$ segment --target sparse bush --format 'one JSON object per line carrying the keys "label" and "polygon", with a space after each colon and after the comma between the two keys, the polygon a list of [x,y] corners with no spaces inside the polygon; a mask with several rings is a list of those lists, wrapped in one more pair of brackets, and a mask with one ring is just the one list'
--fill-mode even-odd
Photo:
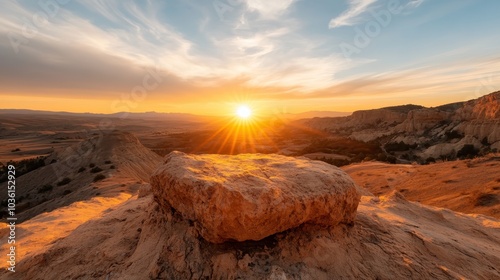
{"label": "sparse bush", "polygon": [[500,203],[500,200],[499,200],[497,195],[493,194],[482,194],[478,196],[476,200],[476,206],[492,206]]}
{"label": "sparse bush", "polygon": [[66,195],[71,193],[73,191],[69,190],[64,190],[63,195]]}
{"label": "sparse bush", "polygon": [[112,165],[111,164],[110,169],[115,169],[115,167],[116,166]]}
{"label": "sparse bush", "polygon": [[43,193],[51,191],[53,188],[53,186],[49,184],[47,184],[43,186],[38,189],[38,193]]}
{"label": "sparse bush", "polygon": [[456,160],[456,156],[454,155],[454,151],[449,154],[447,155],[440,155],[440,160],[445,161],[452,161]]}
{"label": "sparse bush", "polygon": [[428,157],[426,160],[427,165],[428,164],[437,162],[436,161],[436,159],[432,157]]}
{"label": "sparse bush", "polygon": [[488,145],[487,147],[480,149],[478,153],[478,156],[485,156],[491,153],[491,150]]}
{"label": "sparse bush", "polygon": [[89,166],[91,168],[95,167],[95,164],[94,163],[90,163]]}
{"label": "sparse bush", "polygon": [[396,164],[397,162],[397,158],[393,156],[388,156],[387,158],[387,162],[391,163],[392,164]]}
{"label": "sparse bush", "polygon": [[113,163],[109,160],[105,161],[105,164],[109,164]]}
{"label": "sparse bush", "polygon": [[378,161],[382,161],[383,162],[387,160],[387,155],[384,154],[384,153],[381,153],[377,154],[376,160]]}
{"label": "sparse bush", "polygon": [[445,132],[446,141],[447,140],[458,139],[463,137],[463,135],[457,131],[453,130],[451,131],[449,131]]}
{"label": "sparse bush", "polygon": [[46,157],[38,157],[36,158],[26,159],[18,161],[10,161],[5,164],[7,165],[0,165],[0,182],[8,181],[7,180],[8,176],[7,167],[9,165],[14,165],[16,168],[16,176],[18,177],[25,174],[44,166],[45,166],[45,161]]}
{"label": "sparse bush", "polygon": [[457,153],[457,157],[461,159],[470,158],[472,158],[478,155],[479,152],[473,145],[469,144],[465,144]]}
{"label": "sparse bush", "polygon": [[81,167],[78,169],[78,173],[80,173],[86,170],[86,168],[85,167]]}
{"label": "sparse bush", "polygon": [[64,178],[59,182],[56,184],[59,186],[65,185],[71,182],[71,179],[67,177]]}
{"label": "sparse bush", "polygon": [[384,149],[388,152],[395,151],[393,152],[403,151],[407,151],[411,149],[413,149],[417,147],[417,144],[410,145],[401,141],[397,143],[388,143],[384,145]]}
{"label": "sparse bush", "polygon": [[92,168],[90,172],[93,173],[97,173],[102,171],[102,169],[100,167],[96,166],[93,168]]}
{"label": "sparse bush", "polygon": [[353,161],[357,162],[361,162],[366,156],[364,153],[360,153],[356,155],[353,159]]}
{"label": "sparse bush", "polygon": [[102,174],[99,174],[95,176],[93,180],[93,182],[96,182],[102,180],[106,178],[106,176]]}
{"label": "sparse bush", "polygon": [[346,159],[336,159],[323,157],[323,158],[318,159],[322,161],[338,167],[344,166],[350,164],[350,161]]}
{"label": "sparse bush", "polygon": [[351,157],[352,154],[357,155],[358,161],[362,160],[368,155],[375,155],[383,151],[380,148],[378,143],[372,142],[367,142],[367,143],[351,139],[345,138],[326,139],[322,138],[316,138],[311,140],[308,146],[302,149],[299,153],[301,155],[311,153],[321,153],[336,154],[343,155]]}

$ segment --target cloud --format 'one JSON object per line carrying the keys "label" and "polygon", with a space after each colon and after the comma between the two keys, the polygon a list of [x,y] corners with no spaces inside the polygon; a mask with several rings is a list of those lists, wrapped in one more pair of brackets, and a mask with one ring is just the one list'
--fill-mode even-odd
{"label": "cloud", "polygon": [[[79,53],[84,49],[99,53],[104,56],[117,57],[127,60],[131,68],[135,65],[144,66],[153,66],[159,63],[165,71],[173,73],[184,79],[209,76],[215,74],[210,64],[209,57],[194,53],[194,43],[186,38],[167,23],[161,21],[153,15],[146,14],[147,10],[152,7],[145,5],[144,9],[131,2],[113,2],[115,6],[108,4],[96,5],[94,12],[105,18],[114,21],[116,27],[110,27],[96,24],[87,17],[68,10],[61,9],[58,15],[45,24],[36,26],[38,33],[21,46],[21,52],[33,50],[33,42],[44,42],[45,44],[57,46],[64,40],[80,47]],[[10,25],[18,28],[3,28],[4,32],[17,33],[22,38],[23,18],[13,17],[9,19]],[[20,3],[15,7],[18,11],[23,8]],[[9,14],[8,10],[0,13],[1,14]],[[25,13],[30,14],[25,7]],[[98,4],[102,1],[93,1]],[[73,56],[79,56],[75,52]]]}
{"label": "cloud", "polygon": [[[40,27],[39,35],[24,47],[27,53],[35,50],[39,44],[61,48],[68,42],[77,47],[66,46],[72,50],[75,57],[85,57],[89,54],[101,56],[100,61],[108,61],[104,57],[109,56],[109,60],[117,59],[124,64],[114,71],[110,66],[107,71],[121,73],[128,60],[130,67],[159,67],[168,74],[196,86],[215,86],[219,83],[230,80],[240,80],[249,87],[258,88],[276,87],[285,90],[297,90],[305,93],[332,86],[335,82],[335,75],[340,71],[357,66],[356,62],[347,64],[343,57],[333,54],[318,56],[315,49],[323,43],[311,40],[296,32],[298,25],[294,20],[283,17],[264,19],[249,17],[251,29],[241,31],[235,30],[220,34],[210,32],[188,38],[163,19],[154,14],[148,13],[152,8],[150,3],[140,7],[132,3],[120,1],[105,2],[94,0],[95,8],[93,12],[116,24],[111,26],[99,25],[74,11],[63,11],[47,25]],[[284,1],[279,4],[264,5],[264,1],[250,0],[246,3],[252,9],[264,15],[282,14],[294,1]],[[56,64],[55,68],[51,62],[35,59],[41,68],[61,69]],[[85,60],[66,65],[66,67],[80,68],[87,64]],[[67,57],[54,59],[61,61],[74,61],[66,51]],[[55,84],[64,84],[63,80],[53,79],[45,79]],[[80,2],[92,9],[90,2]],[[59,54],[55,51],[51,55],[58,58]],[[71,69],[67,69],[62,72],[72,73]],[[88,85],[95,85],[90,80]]]}
{"label": "cloud", "polygon": [[[11,2],[0,13],[0,92],[31,91],[35,94],[93,94],[97,96],[127,94],[142,78],[147,68],[160,67],[164,83],[152,96],[168,96],[169,100],[196,100],[223,99],[225,88],[250,91],[258,98],[317,98],[338,94],[358,94],[402,90],[393,79],[379,76],[366,76],[366,81],[338,79],[344,71],[371,62],[356,60],[348,62],[339,54],[323,51],[328,41],[301,32],[301,23],[284,15],[294,1],[284,1],[266,6],[263,1],[250,0],[238,10],[234,9],[236,19],[245,14],[250,28],[241,30],[232,25],[208,23],[206,28],[221,27],[207,32],[183,32],[184,25],[180,26],[162,16],[159,2],[153,1],[140,5],[126,1],[107,1],[93,0],[93,2],[81,1],[87,13],[72,9],[63,9],[45,25],[38,26],[38,34],[22,46],[20,55],[13,55],[6,32],[22,32],[23,17],[30,18],[34,11],[17,2]],[[350,2],[356,4],[349,17],[357,17],[375,0]],[[404,76],[401,84],[414,84],[427,79],[420,77],[414,81]]]}
{"label": "cloud", "polygon": [[426,0],[410,0],[406,6],[406,8],[417,8]]}
{"label": "cloud", "polygon": [[[332,29],[343,26],[351,26],[364,21],[363,17],[366,12],[370,9],[377,0],[348,0],[349,4],[349,9],[345,11],[337,17],[330,20],[329,25],[329,29]],[[405,3],[400,3],[404,15],[410,13],[415,9],[422,5],[425,0],[404,0]]]}
{"label": "cloud", "polygon": [[[346,64],[342,57],[335,55],[318,56],[315,52],[318,42],[312,41],[296,32],[297,24],[294,20],[283,17],[263,18],[249,17],[251,29],[241,31],[233,30],[222,34],[209,32],[188,38],[162,18],[151,12],[152,7],[150,2],[140,7],[130,2],[93,0],[80,2],[95,15],[91,17],[74,10],[63,10],[45,25],[38,28],[39,34],[22,47],[24,52],[29,53],[36,50],[35,46],[42,45],[60,48],[68,42],[77,47],[67,47],[74,51],[74,57],[84,57],[89,53],[130,62],[130,67],[159,67],[167,73],[185,81],[205,86],[214,86],[220,81],[240,79],[252,87],[286,87],[307,92],[330,86],[335,82],[334,76],[338,71],[355,66]],[[281,14],[293,4],[292,0],[266,5],[261,0],[247,0],[248,9],[267,16]],[[15,17],[8,19],[12,25],[22,26],[22,21]],[[12,7],[19,11],[30,13],[19,4]],[[37,67],[52,67],[52,62],[45,61]],[[68,53],[68,57],[53,59],[61,61],[73,61]],[[81,68],[80,63],[74,63],[66,67]],[[62,80],[52,79],[53,84],[64,84]],[[102,24],[102,20],[109,20],[115,24]],[[58,57],[57,52],[53,52],[52,57]],[[98,20],[89,20],[98,16]]]}
{"label": "cloud", "polygon": [[256,11],[266,18],[275,18],[280,15],[286,12],[289,7],[293,4],[295,0],[281,0],[277,1],[259,0],[245,0],[247,6],[250,11]]}
{"label": "cloud", "polygon": [[329,88],[317,91],[309,95],[309,98],[316,98],[339,97],[362,98],[367,100],[379,98],[381,99],[406,98],[410,97],[414,100],[418,100],[420,96],[426,96],[430,99],[449,101],[451,96],[455,100],[469,100],[491,92],[500,88],[500,57],[491,57],[478,60],[456,60],[436,65],[409,68],[405,70],[363,75],[359,77],[340,82]]}
{"label": "cloud", "polygon": [[367,10],[369,6],[378,0],[349,0],[349,9],[337,17],[332,19],[329,23],[329,28],[331,29],[342,26],[349,26],[358,23],[360,20],[359,16],[363,14]]}

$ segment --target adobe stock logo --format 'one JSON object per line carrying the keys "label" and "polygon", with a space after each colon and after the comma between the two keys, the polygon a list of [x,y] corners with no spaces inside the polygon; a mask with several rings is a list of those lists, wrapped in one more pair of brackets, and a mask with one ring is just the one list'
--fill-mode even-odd
{"label": "adobe stock logo", "polygon": [[496,91],[499,90],[500,82],[500,76],[498,75],[489,74],[479,79],[478,82],[479,82],[474,91],[474,95],[470,97],[472,98],[470,99],[475,99],[480,97],[486,94],[488,94]]}
{"label": "adobe stock logo", "polygon": [[344,57],[348,60],[350,60],[353,54],[359,54],[364,48],[368,47],[374,38],[380,35],[383,29],[384,28],[390,25],[395,15],[398,15],[402,13],[406,7],[410,6],[409,2],[405,5],[398,0],[390,0],[384,10],[374,11],[370,12],[373,18],[365,24],[362,28],[358,27],[354,27],[355,34],[352,43],[343,42],[339,44],[341,50]]}
{"label": "adobe stock logo", "polygon": [[40,0],[38,3],[39,10],[31,15],[31,19],[27,18],[23,18],[23,23],[20,32],[17,33],[11,32],[8,33],[8,37],[12,48],[16,54],[19,53],[21,45],[28,43],[30,39],[32,39],[37,36],[41,28],[49,24],[49,19],[52,19],[56,17],[60,11],[62,6],[67,4],[72,0]]}
{"label": "adobe stock logo", "polygon": [[223,1],[219,0],[213,0],[212,4],[218,16],[221,21],[227,21],[225,17],[225,13],[233,11],[237,6],[243,4],[244,0],[227,0]]}

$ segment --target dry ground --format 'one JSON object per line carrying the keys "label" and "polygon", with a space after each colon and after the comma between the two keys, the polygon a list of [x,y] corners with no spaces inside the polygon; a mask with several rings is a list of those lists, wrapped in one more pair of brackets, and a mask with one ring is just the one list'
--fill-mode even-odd
{"label": "dry ground", "polygon": [[500,156],[497,154],[475,159],[435,163],[428,165],[412,165],[388,164],[377,162],[366,162],[342,167],[358,184],[378,196],[387,194],[395,190],[404,195],[406,199],[428,205],[445,208],[464,213],[489,215],[500,219]]}

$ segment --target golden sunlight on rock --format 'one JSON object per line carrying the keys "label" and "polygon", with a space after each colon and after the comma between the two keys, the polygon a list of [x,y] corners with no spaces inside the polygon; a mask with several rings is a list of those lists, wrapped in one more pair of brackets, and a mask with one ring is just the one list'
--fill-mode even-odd
{"label": "golden sunlight on rock", "polygon": [[[104,197],[96,197],[86,201],[76,202],[68,206],[60,208],[51,212],[41,214],[17,226],[18,233],[16,237],[17,253],[17,260],[20,261],[27,257],[32,256],[49,249],[53,243],[60,239],[64,238],[74,231],[78,227],[88,221],[95,218],[101,217],[104,211],[116,206],[129,199],[132,195],[122,193],[115,197],[106,198]],[[0,238],[4,239],[9,233],[8,225],[2,222],[2,228],[0,231]],[[2,244],[0,251],[0,255],[7,255],[10,245],[6,244]],[[1,262],[0,268],[7,266],[7,263]]]}
{"label": "golden sunlight on rock", "polygon": [[237,241],[260,240],[273,234],[293,228],[305,223],[332,226],[342,223],[348,224],[353,222],[360,196],[354,183],[344,172],[335,167],[319,161],[313,161],[305,158],[297,159],[277,155],[245,154],[235,156],[213,155],[189,155],[174,151],[166,157],[164,163],[152,175],[151,182],[156,201],[164,208],[174,207],[187,219],[193,220],[206,240],[216,243],[233,240]]}

